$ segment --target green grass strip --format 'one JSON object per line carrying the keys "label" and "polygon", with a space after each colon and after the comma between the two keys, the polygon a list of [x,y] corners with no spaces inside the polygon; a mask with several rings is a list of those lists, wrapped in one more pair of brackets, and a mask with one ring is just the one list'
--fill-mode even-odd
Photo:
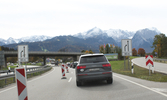
{"label": "green grass strip", "polygon": [[134,65],[134,74],[132,74],[131,70],[131,63],[129,63],[130,67],[129,67],[130,69],[128,69],[128,60],[126,60],[126,66],[124,70],[124,60],[119,60],[121,61],[110,61],[111,67],[112,65],[112,70],[113,72],[129,76],[138,78],[151,81],[160,82],[167,82],[167,74],[165,74],[158,72],[155,71],[153,74],[152,72],[150,76],[149,74],[149,70],[138,66],[136,65]]}

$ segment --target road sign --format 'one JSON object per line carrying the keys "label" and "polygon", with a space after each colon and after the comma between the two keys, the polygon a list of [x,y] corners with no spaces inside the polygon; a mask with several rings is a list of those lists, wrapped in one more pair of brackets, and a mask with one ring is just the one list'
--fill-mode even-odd
{"label": "road sign", "polygon": [[132,56],[132,42],[131,41],[133,40],[129,39],[122,39],[121,43],[122,41],[122,56]]}
{"label": "road sign", "polygon": [[153,55],[146,55],[146,66],[153,66]]}
{"label": "road sign", "polygon": [[29,58],[28,53],[28,45],[18,45],[18,61],[21,62],[28,62]]}
{"label": "road sign", "polygon": [[65,64],[67,72],[66,70],[66,73],[70,73],[69,72],[67,64]]}
{"label": "road sign", "polygon": [[26,73],[25,68],[19,67],[21,68],[15,68],[15,75],[17,84],[18,96],[18,100],[28,100],[27,90],[26,79]]}
{"label": "road sign", "polygon": [[152,66],[152,72],[154,73],[153,60],[153,55],[146,55],[145,60],[146,58],[146,66],[148,66],[149,68],[149,76],[151,73],[150,72],[150,66]]}
{"label": "road sign", "polygon": [[62,78],[60,79],[66,79],[65,74],[65,64],[63,64],[61,65],[62,73]]}

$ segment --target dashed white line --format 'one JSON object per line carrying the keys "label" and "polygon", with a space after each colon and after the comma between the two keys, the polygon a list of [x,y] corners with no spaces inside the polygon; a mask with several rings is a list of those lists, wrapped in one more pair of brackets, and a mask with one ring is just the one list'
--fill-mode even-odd
{"label": "dashed white line", "polygon": [[72,78],[71,76],[68,82],[69,82],[73,79]]}

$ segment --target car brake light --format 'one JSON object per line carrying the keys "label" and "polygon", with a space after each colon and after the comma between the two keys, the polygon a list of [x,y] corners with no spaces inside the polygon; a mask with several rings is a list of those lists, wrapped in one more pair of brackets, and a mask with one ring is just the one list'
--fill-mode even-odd
{"label": "car brake light", "polygon": [[111,65],[109,64],[102,64],[104,68],[105,67],[111,67]]}
{"label": "car brake light", "polygon": [[77,66],[77,69],[82,69],[86,68],[86,66]]}

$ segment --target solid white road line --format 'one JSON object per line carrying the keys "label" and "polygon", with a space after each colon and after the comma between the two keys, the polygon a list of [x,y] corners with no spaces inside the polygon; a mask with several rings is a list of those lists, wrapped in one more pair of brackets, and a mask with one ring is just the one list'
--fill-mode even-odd
{"label": "solid white road line", "polygon": [[16,87],[17,86],[13,86],[13,87],[0,91],[0,93],[2,93],[6,91],[10,90]]}
{"label": "solid white road line", "polygon": [[[27,82],[32,82],[33,81],[41,78],[53,72],[55,70],[54,68],[51,72],[46,74],[42,76],[40,76],[37,78],[33,79]],[[13,87],[0,91],[0,93],[2,93],[6,91],[10,90],[16,87],[17,86],[13,86]]]}
{"label": "solid white road line", "polygon": [[73,79],[72,78],[71,76],[68,82],[69,82]]}
{"label": "solid white road line", "polygon": [[127,79],[116,75],[113,75],[116,77],[124,80],[139,86],[147,89],[162,95],[166,97],[167,97],[167,95],[165,94],[150,88],[140,84]]}

